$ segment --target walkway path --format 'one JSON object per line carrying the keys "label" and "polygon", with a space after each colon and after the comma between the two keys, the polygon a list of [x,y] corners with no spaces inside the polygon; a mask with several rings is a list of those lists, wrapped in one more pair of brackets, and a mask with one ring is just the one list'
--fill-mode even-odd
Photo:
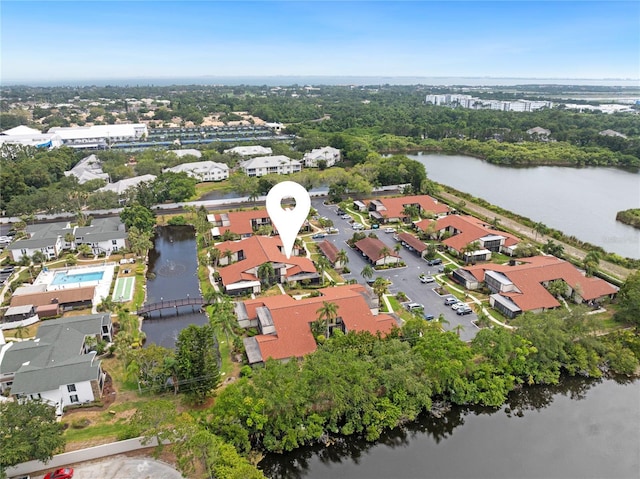
{"label": "walkway path", "polygon": [[[585,258],[586,252],[548,236],[537,234],[528,227],[521,224],[511,219],[464,199],[447,192],[441,192],[439,195],[452,205],[464,201],[466,204],[465,208],[473,213],[484,217],[488,219],[497,218],[502,226],[518,235],[529,239],[535,242],[543,244],[550,240],[558,244],[562,245],[566,254],[581,261]],[[632,273],[632,270],[623,267],[606,261],[600,261],[598,268],[605,273],[624,280]]]}

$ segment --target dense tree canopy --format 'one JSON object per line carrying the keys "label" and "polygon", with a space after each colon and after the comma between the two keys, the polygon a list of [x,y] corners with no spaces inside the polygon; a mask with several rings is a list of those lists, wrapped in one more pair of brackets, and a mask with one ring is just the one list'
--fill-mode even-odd
{"label": "dense tree canopy", "polygon": [[59,452],[64,448],[65,440],[62,435],[64,429],[62,424],[56,421],[55,407],[49,405],[39,401],[27,401],[23,403],[11,401],[0,402],[0,478],[5,477],[7,468],[26,461],[33,460],[48,461],[55,453]]}

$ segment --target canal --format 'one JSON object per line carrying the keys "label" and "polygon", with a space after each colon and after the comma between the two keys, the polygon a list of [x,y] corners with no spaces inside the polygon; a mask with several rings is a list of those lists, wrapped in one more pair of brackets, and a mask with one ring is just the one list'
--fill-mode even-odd
{"label": "canal", "polygon": [[[197,272],[197,253],[195,231],[191,226],[163,226],[156,228],[156,233],[154,239],[154,247],[149,253],[149,261],[146,304],[169,300],[200,296],[200,290]],[[155,344],[170,348],[174,348],[179,332],[190,324],[202,325],[207,323],[208,319],[206,315],[200,312],[198,307],[184,306],[176,309],[168,309],[151,313],[148,318],[143,320],[142,330],[146,333],[146,344]]]}

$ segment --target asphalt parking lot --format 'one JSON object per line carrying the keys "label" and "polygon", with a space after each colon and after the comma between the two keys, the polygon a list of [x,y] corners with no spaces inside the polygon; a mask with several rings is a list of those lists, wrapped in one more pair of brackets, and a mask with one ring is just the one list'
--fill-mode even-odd
{"label": "asphalt parking lot", "polygon": [[[434,291],[435,283],[421,283],[419,278],[420,274],[437,275],[438,266],[429,266],[425,260],[421,258],[416,253],[404,248],[399,253],[407,267],[381,271],[376,271],[374,278],[380,276],[392,282],[389,288],[390,293],[404,292],[408,297],[410,301],[423,304],[425,313],[432,314],[437,318],[442,313],[449,323],[442,326],[447,330],[453,330],[460,324],[463,328],[460,332],[460,338],[465,341],[473,339],[479,330],[472,321],[477,319],[475,312],[467,315],[460,316],[448,306],[443,305],[445,297],[440,296]],[[349,247],[346,240],[352,237],[354,232],[348,220],[342,219],[336,212],[338,206],[325,206],[320,199],[312,200],[312,205],[318,212],[319,216],[324,216],[332,220],[339,233],[326,236],[326,239],[334,243],[338,249],[343,249],[347,252],[349,259],[348,267],[352,272],[343,276],[347,279],[354,279],[365,285],[367,281],[359,274],[368,262],[361,254]],[[380,240],[392,249],[396,243],[392,233],[385,233],[383,229],[365,230],[367,234],[374,230]]]}

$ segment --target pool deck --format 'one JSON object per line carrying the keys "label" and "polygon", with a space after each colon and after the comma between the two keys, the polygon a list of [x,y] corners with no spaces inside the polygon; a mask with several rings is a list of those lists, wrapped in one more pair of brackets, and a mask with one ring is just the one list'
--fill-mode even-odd
{"label": "pool deck", "polygon": [[[103,264],[98,264],[61,268],[43,270],[38,276],[33,284],[45,284],[48,291],[52,291],[90,286],[95,286],[95,293],[93,301],[94,309],[103,299],[108,297],[110,289],[114,276],[116,263],[111,262]],[[97,272],[100,271],[104,273],[102,278],[98,280],[60,284],[56,285],[52,284],[57,273],[65,272],[72,274]]]}

